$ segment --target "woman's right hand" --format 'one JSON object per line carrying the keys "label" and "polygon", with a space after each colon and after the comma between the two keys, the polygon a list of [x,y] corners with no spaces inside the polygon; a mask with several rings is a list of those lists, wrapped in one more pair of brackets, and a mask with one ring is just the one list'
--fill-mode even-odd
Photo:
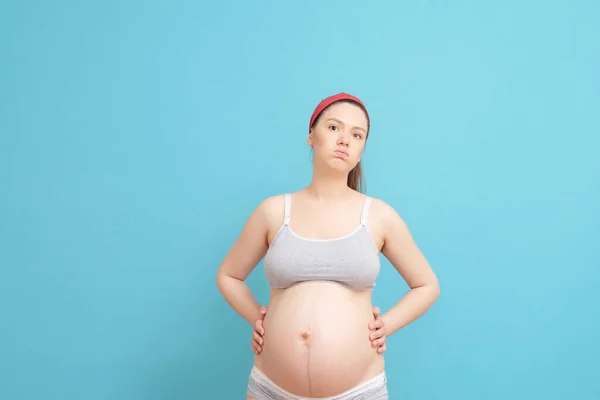
{"label": "woman's right hand", "polygon": [[267,312],[267,307],[261,307],[260,311],[259,318],[255,323],[253,329],[252,340],[251,340],[253,352],[258,355],[262,352],[262,347],[264,343],[263,337],[265,333],[264,329],[263,324],[264,319]]}

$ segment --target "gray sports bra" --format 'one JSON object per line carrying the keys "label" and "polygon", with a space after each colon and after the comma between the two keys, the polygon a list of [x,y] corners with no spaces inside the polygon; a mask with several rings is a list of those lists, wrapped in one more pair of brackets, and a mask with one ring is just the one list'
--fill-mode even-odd
{"label": "gray sports bra", "polygon": [[290,226],[290,220],[291,194],[285,194],[284,222],[270,246],[264,258],[264,269],[266,277],[271,287],[277,289],[287,288],[301,282],[316,281],[328,281],[338,283],[355,290],[373,290],[380,268],[379,252],[367,228],[367,220],[371,198],[367,197],[364,204],[359,226],[351,233],[339,238],[329,239],[310,239],[304,238],[295,233]]}

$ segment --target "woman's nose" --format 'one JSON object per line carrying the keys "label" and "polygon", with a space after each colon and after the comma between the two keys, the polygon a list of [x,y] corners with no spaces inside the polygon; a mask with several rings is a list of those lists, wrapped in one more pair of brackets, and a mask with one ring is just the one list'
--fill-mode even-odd
{"label": "woman's nose", "polygon": [[342,131],[338,139],[338,144],[342,145],[347,146],[349,142],[349,138],[347,134],[343,132]]}

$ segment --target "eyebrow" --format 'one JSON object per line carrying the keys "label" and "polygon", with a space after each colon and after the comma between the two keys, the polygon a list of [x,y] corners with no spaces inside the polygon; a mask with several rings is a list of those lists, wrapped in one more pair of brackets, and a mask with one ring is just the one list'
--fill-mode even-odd
{"label": "eyebrow", "polygon": [[[331,117],[326,120],[328,121],[332,121],[336,122],[341,125],[346,125],[343,122],[336,118]],[[367,131],[363,128],[359,126],[356,126],[352,128],[359,129],[363,132],[363,133]]]}

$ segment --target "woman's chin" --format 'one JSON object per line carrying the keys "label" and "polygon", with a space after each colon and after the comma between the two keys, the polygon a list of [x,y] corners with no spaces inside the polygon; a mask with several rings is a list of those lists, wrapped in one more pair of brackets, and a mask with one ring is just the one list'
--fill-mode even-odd
{"label": "woman's chin", "polygon": [[346,160],[337,158],[338,159],[333,159],[329,164],[330,168],[335,171],[342,173],[349,173],[352,169],[353,168],[351,164]]}

